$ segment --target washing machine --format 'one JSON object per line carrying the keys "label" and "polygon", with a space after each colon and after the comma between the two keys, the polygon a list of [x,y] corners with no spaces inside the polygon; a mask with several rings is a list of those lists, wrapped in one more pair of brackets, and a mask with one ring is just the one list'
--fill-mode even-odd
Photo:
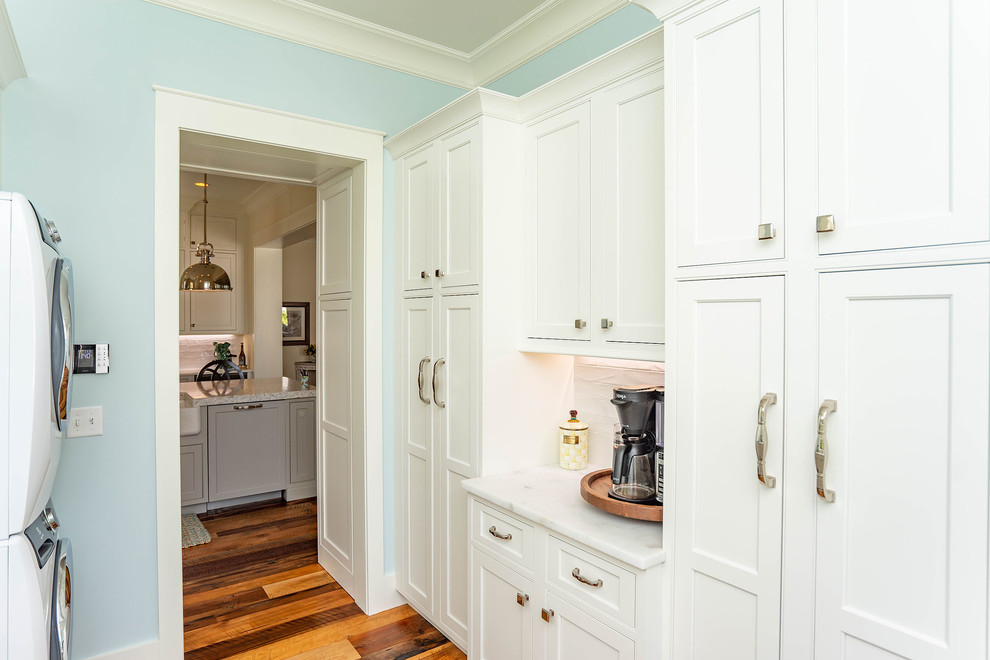
{"label": "washing machine", "polygon": [[69,657],[71,544],[59,536],[58,521],[50,500],[71,405],[72,383],[72,264],[60,254],[61,238],[54,224],[43,218],[22,194],[0,192],[0,371],[9,377],[0,379],[0,478],[6,482],[0,490],[0,587],[3,595],[0,618],[0,660],[45,660]]}

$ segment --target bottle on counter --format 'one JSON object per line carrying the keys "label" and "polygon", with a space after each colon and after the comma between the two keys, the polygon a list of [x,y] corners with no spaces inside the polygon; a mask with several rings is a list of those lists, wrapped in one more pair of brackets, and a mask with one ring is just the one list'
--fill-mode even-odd
{"label": "bottle on counter", "polygon": [[244,368],[247,366],[246,355],[244,349],[244,345],[241,341],[240,351],[238,357],[238,365],[240,368]]}
{"label": "bottle on counter", "polygon": [[588,426],[577,419],[577,410],[571,410],[569,420],[560,427],[559,464],[561,468],[573,470],[586,469],[588,461]]}

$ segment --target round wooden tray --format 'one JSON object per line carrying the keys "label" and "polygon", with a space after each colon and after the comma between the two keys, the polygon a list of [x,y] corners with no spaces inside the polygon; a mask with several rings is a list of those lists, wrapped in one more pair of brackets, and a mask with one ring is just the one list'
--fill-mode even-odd
{"label": "round wooden tray", "polygon": [[648,505],[626,502],[609,497],[608,492],[611,487],[611,469],[604,469],[587,474],[581,481],[581,495],[583,499],[592,505],[606,512],[628,518],[649,521],[661,522],[663,518],[663,507],[656,505]]}

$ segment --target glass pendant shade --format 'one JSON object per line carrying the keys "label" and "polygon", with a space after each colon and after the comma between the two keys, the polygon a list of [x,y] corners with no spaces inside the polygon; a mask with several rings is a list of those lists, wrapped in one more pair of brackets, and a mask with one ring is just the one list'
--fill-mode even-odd
{"label": "glass pendant shade", "polygon": [[196,256],[200,258],[199,262],[191,265],[183,272],[180,281],[180,291],[230,291],[232,287],[229,276],[222,267],[209,261],[213,255],[213,246],[207,242],[207,175],[204,174],[202,186],[204,190],[203,232],[203,242],[197,247]]}

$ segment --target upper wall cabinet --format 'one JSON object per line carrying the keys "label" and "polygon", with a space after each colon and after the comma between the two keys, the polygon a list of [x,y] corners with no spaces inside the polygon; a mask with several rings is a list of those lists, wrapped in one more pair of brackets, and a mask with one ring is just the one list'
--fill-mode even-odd
{"label": "upper wall cabinet", "polygon": [[[832,217],[819,229],[820,254],[990,240],[990,122],[990,55],[987,37],[990,9],[986,2],[897,3],[895,7],[879,0],[861,0],[855,3],[819,1],[818,6],[818,81],[819,215]],[[815,218],[808,218],[808,229],[814,232]]]}
{"label": "upper wall cabinet", "polygon": [[427,145],[403,158],[400,167],[400,211],[403,290],[408,291],[443,289],[478,285],[480,281],[480,211],[481,167],[480,124],[474,124]]}
{"label": "upper wall cabinet", "polygon": [[663,360],[664,326],[664,95],[662,71],[655,68],[645,73],[639,72],[588,95],[529,125],[526,132],[527,274],[523,344],[524,350]]}
{"label": "upper wall cabinet", "polygon": [[781,0],[728,0],[699,13],[689,12],[665,24],[666,47],[671,54],[673,78],[668,92],[673,94],[671,162],[667,164],[673,193],[667,209],[677,222],[677,266],[683,266],[782,258],[784,254],[783,127],[783,30]]}
{"label": "upper wall cabinet", "polygon": [[[239,249],[237,226],[238,221],[236,217],[210,216],[207,220],[207,240],[213,245],[214,253],[211,261],[224,269],[230,278],[233,290],[226,292],[180,292],[180,334],[229,334],[246,332],[246,324],[244,320],[245,298],[245,279],[241,273],[244,262],[243,250]],[[179,260],[181,270],[198,261],[195,252],[203,237],[202,206],[196,206],[193,211],[198,211],[199,215],[185,216],[181,222]]]}

